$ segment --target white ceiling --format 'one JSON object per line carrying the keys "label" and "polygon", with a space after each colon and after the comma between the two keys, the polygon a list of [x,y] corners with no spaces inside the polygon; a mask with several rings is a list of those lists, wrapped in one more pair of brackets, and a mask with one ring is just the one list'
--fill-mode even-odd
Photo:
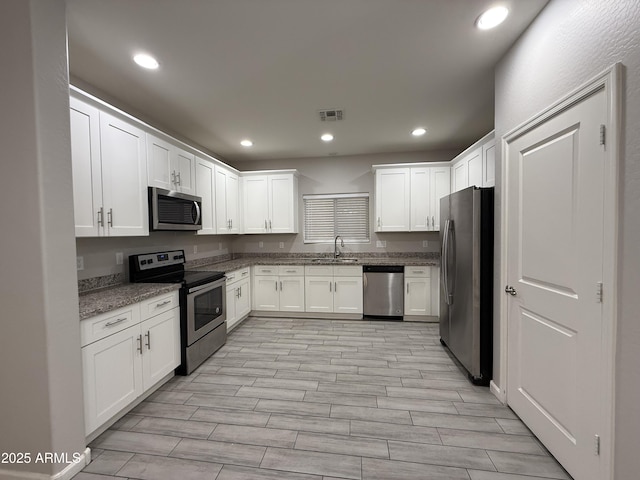
{"label": "white ceiling", "polygon": [[[494,106],[493,67],[543,7],[548,0],[499,0],[511,11],[506,23],[491,31],[480,31],[473,26],[480,12],[497,2],[484,0],[67,0],[71,76],[97,89],[160,128],[172,131],[231,161],[415,151],[466,147],[493,128]],[[137,50],[155,54],[162,66],[154,72],[141,69],[130,60]],[[346,116],[342,122],[320,123],[317,109],[342,107]],[[429,129],[426,136],[415,138],[409,134],[418,125]],[[335,141],[326,144],[318,137],[325,132],[334,133]],[[255,144],[249,150],[238,143],[247,137]]]}

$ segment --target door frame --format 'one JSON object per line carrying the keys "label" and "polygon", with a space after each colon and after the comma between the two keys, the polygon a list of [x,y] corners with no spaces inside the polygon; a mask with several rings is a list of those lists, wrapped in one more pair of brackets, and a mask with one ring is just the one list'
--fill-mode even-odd
{"label": "door frame", "polygon": [[[613,480],[615,410],[615,364],[617,321],[617,271],[619,227],[619,189],[620,137],[622,117],[621,98],[623,65],[616,63],[531,118],[503,135],[501,141],[501,180],[502,187],[500,203],[501,209],[500,281],[499,292],[507,285],[508,263],[508,206],[509,186],[507,181],[509,172],[508,159],[509,144],[536,127],[585,99],[596,91],[604,88],[607,102],[607,123],[605,153],[607,160],[604,182],[603,239],[603,276],[604,292],[602,338],[603,359],[601,369],[603,405],[601,415],[603,430],[600,434],[603,480]],[[507,391],[508,354],[507,350],[508,334],[508,300],[506,295],[501,295],[499,303],[500,328],[499,333],[500,343],[499,362],[500,366],[499,385],[491,381],[491,390],[503,403],[508,404]]]}

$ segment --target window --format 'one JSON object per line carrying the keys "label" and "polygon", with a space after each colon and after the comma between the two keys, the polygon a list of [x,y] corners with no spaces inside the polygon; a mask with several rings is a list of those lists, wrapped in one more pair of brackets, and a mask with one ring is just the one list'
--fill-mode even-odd
{"label": "window", "polygon": [[354,243],[366,243],[370,242],[369,213],[369,193],[355,193],[352,194],[303,195],[304,211],[304,243],[326,243],[333,242],[336,235],[340,235],[345,242]]}

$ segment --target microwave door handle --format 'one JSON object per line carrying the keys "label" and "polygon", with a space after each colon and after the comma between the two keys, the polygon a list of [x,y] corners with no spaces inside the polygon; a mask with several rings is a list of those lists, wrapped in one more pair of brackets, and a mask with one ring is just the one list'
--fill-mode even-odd
{"label": "microwave door handle", "polygon": [[200,208],[197,201],[194,201],[194,205],[196,209],[196,218],[194,223],[197,224],[198,224],[200,220],[201,214]]}

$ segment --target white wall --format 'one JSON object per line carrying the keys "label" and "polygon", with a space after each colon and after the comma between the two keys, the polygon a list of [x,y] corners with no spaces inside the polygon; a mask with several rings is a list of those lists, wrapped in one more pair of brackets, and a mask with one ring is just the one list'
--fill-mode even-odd
{"label": "white wall", "polygon": [[[462,149],[406,153],[343,156],[239,162],[232,165],[241,171],[295,168],[300,172],[299,185],[299,231],[302,232],[303,222],[302,196],[306,194],[337,193],[370,193],[370,218],[374,219],[374,176],[370,166],[379,164],[451,161]],[[342,252],[416,252],[439,251],[438,232],[393,233],[375,233],[371,223],[371,244],[345,244]],[[246,235],[238,237],[234,242],[233,247],[235,253],[258,252],[297,253],[311,252],[318,253],[332,253],[334,248],[333,244],[303,244],[303,233],[295,235]],[[376,240],[385,240],[387,244],[386,248],[376,248]],[[429,247],[423,247],[423,240],[429,240]],[[284,242],[284,249],[279,248],[279,242]],[[263,248],[259,248],[260,240],[264,243]]]}
{"label": "white wall", "polygon": [[34,460],[28,464],[0,464],[0,478],[18,478],[11,471],[32,472],[19,478],[48,478],[65,468],[66,464],[34,463],[37,453],[54,452],[71,456],[85,448],[77,286],[74,262],[73,212],[69,128],[65,0],[3,0],[0,19],[0,59],[1,69],[0,110],[0,144],[2,148],[2,187],[0,191],[0,219],[2,226],[0,268],[0,304],[2,308],[0,327],[0,452],[29,452]]}
{"label": "white wall", "polygon": [[[619,276],[615,408],[615,478],[621,480],[637,478],[640,467],[638,451],[640,440],[640,315],[640,257],[638,250],[640,242],[640,132],[640,4],[637,0],[552,0],[499,64],[496,70],[496,139],[616,62],[624,63],[623,98],[625,105],[623,112],[620,188],[620,207]],[[499,206],[502,183],[500,172],[497,172],[497,202]],[[495,363],[494,378],[498,378],[502,365]],[[494,362],[498,362],[500,345],[496,345]],[[496,284],[498,295],[504,286]],[[501,218],[498,210],[495,218]]]}

